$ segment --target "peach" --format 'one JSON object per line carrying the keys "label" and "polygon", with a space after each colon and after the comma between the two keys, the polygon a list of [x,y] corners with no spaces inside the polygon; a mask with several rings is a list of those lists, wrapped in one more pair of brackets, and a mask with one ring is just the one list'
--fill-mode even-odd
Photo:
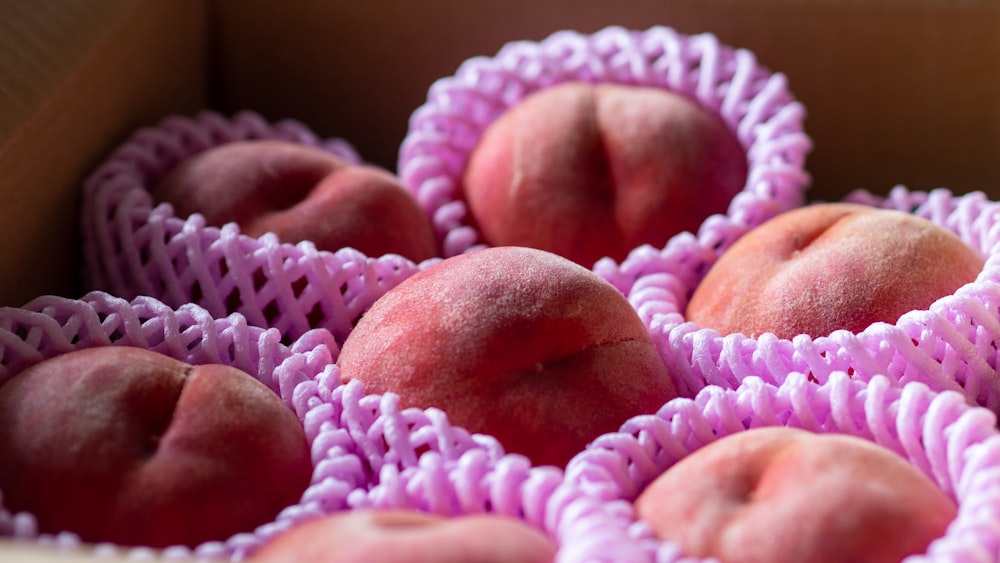
{"label": "peach", "polygon": [[430,219],[393,174],[371,165],[357,165],[317,148],[285,141],[259,140],[226,143],[197,154],[183,161],[152,187],[152,194],[157,201],[171,203],[179,216],[201,213],[208,224],[218,226],[235,221],[245,234],[256,237],[267,232],[274,232],[282,242],[292,243],[310,239],[319,249],[332,251],[350,246],[372,257],[394,252],[416,262],[437,256],[437,242]]}
{"label": "peach", "polygon": [[639,496],[634,503],[638,517],[651,525],[658,538],[678,542],[686,556],[718,558],[722,563],[842,562],[897,563],[907,555],[923,553],[932,540],[942,536],[957,513],[955,502],[914,466],[890,450],[861,438],[835,434],[817,434],[793,428],[769,427],[731,434],[688,455],[659,476]]}
{"label": "peach", "polygon": [[313,474],[309,447],[300,421],[273,391],[242,370],[219,364],[192,365],[150,350],[119,346],[105,346],[69,352],[43,361],[14,376],[0,388],[0,485],[6,509],[32,512],[42,533],[75,532],[84,542],[161,547],[172,545],[194,546],[205,541],[222,540],[272,521],[282,509],[299,501]]}
{"label": "peach", "polygon": [[474,224],[487,244],[528,246],[554,252],[588,267],[605,255],[620,261],[635,247],[645,244],[662,247],[670,237],[682,231],[695,232],[708,215],[725,212],[732,198],[745,187],[748,165],[747,156],[736,137],[721,118],[685,96],[662,89],[608,83],[592,84],[570,82],[537,91],[514,105],[488,126],[470,155],[460,182]]}
{"label": "peach", "polygon": [[416,563],[547,563],[553,561],[556,550],[554,543],[539,530],[515,519],[496,515],[472,515],[447,518],[401,509],[387,510],[361,510],[344,512],[308,521],[280,534],[255,552],[249,559],[254,563],[274,563],[290,561],[314,563],[387,563],[401,561]]}
{"label": "peach", "polygon": [[376,301],[345,340],[338,362],[343,382],[359,379],[370,393],[397,393],[401,406],[444,409],[451,421],[473,432],[493,434],[509,452],[524,454],[537,464],[562,465],[600,434],[618,429],[630,416],[654,412],[676,395],[674,386],[644,324],[621,292],[591,271],[550,252],[521,247],[491,247],[445,259],[408,278]]}
{"label": "peach", "polygon": [[904,212],[846,203],[819,203],[780,214],[744,235],[727,249],[696,288],[685,311],[688,320],[724,334],[737,333],[754,336],[769,332],[786,339],[803,333],[818,338],[841,328],[857,333],[876,322],[895,323],[904,312],[926,309],[936,300],[975,280],[984,265],[983,257],[953,233],[928,220]]}

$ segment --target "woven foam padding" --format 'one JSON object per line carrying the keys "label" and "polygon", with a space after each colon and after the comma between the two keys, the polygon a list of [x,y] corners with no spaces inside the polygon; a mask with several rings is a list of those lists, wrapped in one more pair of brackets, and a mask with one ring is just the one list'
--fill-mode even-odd
{"label": "woven foam padding", "polygon": [[908,563],[930,561],[960,563],[996,561],[1000,544],[1000,436],[995,415],[986,409],[968,405],[961,393],[934,392],[919,382],[900,387],[884,377],[874,377],[867,383],[837,372],[821,385],[808,381],[806,374],[790,374],[780,387],[749,377],[736,390],[709,385],[691,399],[681,398],[668,402],[657,414],[631,418],[619,432],[603,435],[567,465],[564,483],[550,497],[548,529],[556,535],[560,545],[556,562],[648,562],[667,563],[688,561],[675,543],[656,540],[647,524],[637,519],[632,503],[654,479],[688,454],[722,437],[751,428],[786,425],[819,433],[839,433],[861,437],[897,452],[930,478],[958,504],[958,513],[945,535],[932,542],[926,553],[905,558]]}
{"label": "woven foam padding", "polygon": [[[131,346],[153,350],[192,364],[218,363],[234,366],[256,377],[279,395],[304,423],[313,453],[314,474],[299,503],[285,508],[276,519],[253,530],[191,549],[179,545],[165,549],[165,557],[238,558],[293,524],[308,518],[346,508],[348,495],[355,489],[365,490],[372,485],[373,474],[350,435],[327,431],[315,425],[329,409],[310,400],[313,381],[330,368],[338,347],[329,332],[321,329],[309,331],[289,345],[282,344],[279,331],[252,326],[238,313],[220,319],[191,303],[175,309],[150,297],[139,297],[130,301],[101,292],[91,292],[79,300],[47,296],[35,299],[21,308],[0,308],[0,384],[42,360],[78,349],[100,346]],[[80,538],[69,532],[52,535],[39,533],[34,517],[26,513],[12,513],[4,509],[0,491],[0,536],[33,541],[69,548],[80,547]],[[125,550],[131,557],[149,556],[150,550],[142,547]],[[114,551],[111,545],[101,545],[98,551]]]}
{"label": "woven foam padding", "polygon": [[[453,76],[437,80],[430,88],[426,102],[412,113],[407,134],[401,146],[398,168],[400,177],[432,218],[443,245],[444,256],[452,256],[482,245],[475,228],[468,223],[467,209],[460,196],[460,180],[466,161],[484,131],[499,115],[532,92],[568,81],[608,82],[655,87],[684,94],[724,119],[748,154],[748,175],[743,191],[733,199],[725,216],[715,216],[733,232],[712,242],[723,247],[745,230],[784,210],[800,205],[810,178],[802,166],[812,143],[803,131],[804,110],[788,90],[785,77],[761,67],[751,52],[721,45],[713,34],[684,35],[659,25],[640,32],[610,26],[589,36],[569,30],[555,33],[540,42],[517,41],[504,45],[494,57],[475,57],[464,62]],[[600,270],[615,268],[608,262]]]}
{"label": "woven foam padding", "polygon": [[[323,328],[309,331],[286,346],[277,330],[252,326],[239,313],[218,319],[201,307],[190,303],[175,309],[146,295],[129,300],[93,291],[78,301],[59,297],[41,297],[20,308],[0,308],[0,384],[46,358],[86,347],[124,345],[153,350],[190,363],[220,363],[240,368],[269,385],[300,418],[312,449],[313,478],[298,504],[285,508],[275,521],[223,541],[205,543],[192,550],[179,545],[163,551],[167,559],[191,557],[238,560],[290,526],[307,519],[358,507],[386,507],[409,508],[446,515],[466,513],[542,514],[546,495],[562,481],[562,471],[532,467],[524,456],[506,454],[495,438],[471,433],[449,423],[445,413],[437,409],[398,408],[398,395],[368,395],[358,380],[342,386],[335,362],[338,348],[331,334]],[[75,534],[40,535],[31,514],[5,512],[0,491],[0,535],[71,548],[81,546]],[[150,554],[148,548],[127,549],[132,558]],[[112,546],[100,546],[99,551],[113,551]]]}
{"label": "woven foam padding", "polygon": [[[473,434],[449,422],[446,414],[438,409],[400,408],[397,394],[367,394],[359,380],[340,385],[339,367],[331,364],[319,377],[297,389],[296,404],[310,413],[305,419],[307,433],[315,445],[314,452],[330,449],[335,460],[338,450],[348,444],[365,460],[375,477],[372,488],[352,490],[346,502],[352,508],[404,508],[447,516],[466,514],[499,513],[538,524],[548,495],[562,480],[562,471],[552,467],[532,467],[527,458],[517,454],[507,454],[495,438],[481,434]],[[341,491],[334,491],[334,497],[339,501]]]}
{"label": "woven foam padding", "polygon": [[200,213],[183,218],[175,216],[171,205],[155,203],[149,189],[183,159],[227,142],[260,139],[277,139],[324,149],[353,163],[361,163],[352,146],[340,139],[321,139],[299,122],[287,120],[271,124],[253,112],[242,112],[229,119],[210,111],[191,118],[172,115],[153,127],[141,128],[106,158],[84,183],[82,219],[85,255],[85,280],[89,288],[129,298],[145,294],[175,307],[189,302],[199,304],[217,317],[238,311],[253,325],[278,328],[286,342],[313,328],[327,328],[341,343],[355,321],[373,300],[417,270],[417,266],[401,256],[368,257],[350,248],[334,252],[320,251],[309,241],[293,245],[279,242],[272,233],[256,239],[242,234],[234,222],[218,228],[206,225]]}
{"label": "woven foam padding", "polygon": [[975,281],[933,303],[929,309],[907,312],[895,324],[877,323],[858,333],[841,330],[816,339],[803,334],[788,340],[767,333],[754,338],[738,334],[723,335],[685,320],[684,313],[688,297],[721,253],[713,244],[713,231],[720,230],[718,237],[728,236],[728,226],[706,223],[699,238],[683,234],[673,238],[662,251],[634,252],[619,268],[608,272],[608,278],[631,281],[621,286],[651,332],[682,396],[692,396],[708,383],[734,389],[745,377],[758,376],[770,383],[780,383],[790,372],[808,373],[822,383],[835,371],[846,371],[862,381],[881,374],[900,384],[918,380],[937,390],[955,390],[964,393],[970,401],[1000,412],[1000,375],[997,371],[1000,331],[1000,203],[989,201],[982,192],[955,195],[943,188],[929,192],[912,192],[898,185],[886,198],[858,190],[844,200],[910,212],[949,229],[987,259],[984,268]]}

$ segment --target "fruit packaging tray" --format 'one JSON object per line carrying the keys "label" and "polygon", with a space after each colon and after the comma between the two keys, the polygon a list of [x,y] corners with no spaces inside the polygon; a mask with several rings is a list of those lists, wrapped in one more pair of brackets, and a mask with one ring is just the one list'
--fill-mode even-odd
{"label": "fruit packaging tray", "polygon": [[[630,503],[652,479],[691,452],[726,435],[761,426],[786,426],[856,435],[898,452],[959,503],[959,515],[948,532],[914,560],[977,561],[1000,545],[1000,500],[995,492],[1000,454],[995,412],[1000,410],[997,348],[1000,341],[1000,264],[996,258],[998,205],[979,193],[913,192],[900,186],[884,197],[857,191],[848,200],[918,214],[952,231],[988,259],[978,279],[923,311],[911,311],[894,324],[878,323],[859,333],[839,331],[823,338],[726,335],[688,323],[683,314],[688,296],[723,252],[749,230],[780,213],[804,205],[809,178],[803,164],[811,143],[803,128],[805,109],[792,95],[783,76],[760,66],[751,52],[722,45],[711,34],[685,36],[663,26],[635,32],[611,26],[590,36],[565,30],[540,41],[508,43],[495,57],[473,58],[431,86],[426,103],[413,113],[398,161],[399,176],[433,221],[446,258],[484,246],[457,192],[458,179],[471,150],[490,122],[530,93],[567,81],[606,82],[657,87],[685,94],[724,119],[746,151],[749,166],[746,184],[724,213],[710,216],[697,231],[680,233],[661,248],[637,247],[623,260],[601,259],[592,270],[625,294],[648,327],[682,397],[597,439],[563,469],[532,465],[522,456],[505,453],[498,440],[453,426],[440,409],[400,409],[398,396],[368,394],[359,383],[341,384],[336,363],[339,347],[366,309],[384,293],[439,259],[415,263],[398,255],[367,256],[352,249],[320,251],[311,243],[283,244],[274,236],[246,237],[235,224],[210,227],[199,214],[178,218],[169,204],[154,203],[149,188],[184,158],[230,141],[277,138],[319,148],[358,164],[364,160],[345,139],[321,139],[304,124],[289,120],[272,123],[250,111],[227,117],[212,112],[169,118],[137,132],[107,158],[84,183],[82,216],[87,295],[78,300],[42,296],[21,308],[0,309],[0,383],[45,358],[88,346],[128,345],[152,349],[192,363],[220,362],[242,368],[268,385],[302,421],[312,448],[314,475],[301,501],[258,530],[194,548],[170,547],[165,555],[240,558],[289,526],[317,515],[361,508],[413,508],[443,516],[495,512],[521,519],[542,529],[559,544],[558,560],[687,561],[673,544],[660,542],[636,519]],[[31,516],[1,511],[0,535],[71,546],[80,545],[72,534],[40,535]]]}

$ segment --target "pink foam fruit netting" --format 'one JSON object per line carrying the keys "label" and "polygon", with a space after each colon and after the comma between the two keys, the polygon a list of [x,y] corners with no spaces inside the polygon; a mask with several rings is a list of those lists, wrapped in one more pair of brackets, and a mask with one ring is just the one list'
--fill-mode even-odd
{"label": "pink foam fruit netting", "polygon": [[[343,385],[335,362],[339,347],[327,329],[309,330],[290,344],[284,344],[278,329],[253,326],[238,312],[219,319],[195,303],[174,308],[146,295],[129,300],[94,290],[78,300],[43,295],[20,308],[0,307],[0,385],[39,361],[75,350],[97,346],[130,346],[150,349],[193,364],[220,363],[242,369],[270,387],[301,420],[311,447],[314,469],[311,481],[298,503],[285,508],[275,520],[251,531],[195,547],[173,546],[158,553],[167,559],[200,558],[242,559],[279,533],[307,519],[361,507],[405,507],[443,514],[498,512],[517,517],[529,506],[528,514],[541,513],[547,495],[563,481],[561,469],[532,467],[525,457],[506,453],[495,438],[468,432],[449,423],[446,414],[438,409],[399,408],[398,396],[366,394],[359,381]],[[83,545],[74,533],[41,534],[32,514],[4,509],[0,490],[0,537],[29,540],[73,550]],[[99,552],[145,559],[155,552],[145,547],[123,548],[104,543],[95,547]]]}
{"label": "pink foam fruit netting", "polygon": [[177,218],[170,204],[156,204],[149,189],[183,159],[219,145],[233,141],[268,139],[287,141],[320,148],[356,164],[362,161],[351,145],[342,139],[321,139],[304,125],[291,119],[270,123],[254,112],[241,112],[229,118],[207,110],[193,117],[169,116],[155,126],[141,128],[112,152],[84,182],[81,223],[84,235],[85,279],[88,288],[128,298],[141,295],[154,297],[173,307],[195,302],[217,317],[238,311],[253,325],[277,328],[287,341],[315,328],[327,328],[341,343],[361,313],[379,296],[417,270],[419,266],[400,256],[369,257],[349,247],[335,252],[320,251],[309,241],[293,244],[279,242],[272,233],[256,238],[241,234],[235,222],[219,227],[208,226],[200,214]]}
{"label": "pink foam fruit netting", "polygon": [[[284,509],[275,520],[252,531],[193,548],[171,547],[159,554],[168,559],[193,557],[241,560],[271,538],[299,522],[339,511],[367,508],[407,508],[447,516],[494,513],[520,519],[546,532],[559,546],[557,561],[678,561],[684,559],[673,544],[657,541],[633,513],[630,502],[659,474],[685,455],[722,436],[754,427],[780,425],[860,436],[899,453],[929,476],[960,505],[957,519],[920,560],[967,562],[989,560],[1000,546],[1000,446],[994,413],[968,404],[957,391],[935,392],[919,381],[901,387],[882,375],[864,381],[836,371],[820,385],[801,373],[789,373],[779,386],[751,376],[734,389],[708,385],[692,398],[679,398],[666,403],[657,413],[633,417],[617,432],[601,435],[563,469],[532,465],[522,455],[506,454],[497,440],[452,426],[440,409],[400,409],[398,396],[366,394],[361,383],[340,384],[336,344],[328,331],[316,328],[286,346],[277,330],[251,326],[239,313],[218,319],[193,303],[174,309],[148,296],[128,300],[93,291],[80,300],[42,296],[22,308],[0,308],[0,386],[20,371],[43,359],[84,347],[126,345],[152,349],[192,363],[216,362],[235,366],[255,376],[275,391],[302,421],[312,449],[314,474],[299,503]],[[72,533],[39,534],[31,514],[6,512],[0,503],[0,535],[73,549],[82,545]],[[125,550],[133,558],[151,558],[153,551],[142,547]],[[97,545],[97,553],[121,553],[114,545]]]}
{"label": "pink foam fruit netting", "polygon": [[[190,304],[174,309],[153,298],[138,297],[130,301],[102,292],[92,292],[77,300],[51,296],[39,297],[20,308],[0,308],[0,385],[32,365],[49,358],[78,349],[100,346],[130,346],[152,350],[192,364],[218,363],[236,367],[255,377],[280,396],[284,403],[302,419],[309,415],[302,404],[296,404],[294,390],[303,382],[311,379],[328,364],[331,348],[337,348],[328,330],[309,331],[290,346],[282,344],[279,331],[251,326],[238,313],[218,319],[199,306]],[[200,545],[194,550],[181,546],[167,548],[163,554],[168,557],[230,557],[240,554],[314,512],[340,508],[328,492],[321,504],[311,498],[332,488],[346,490],[367,486],[370,479],[359,457],[352,450],[323,451],[323,457],[314,456],[315,474],[300,503],[284,509],[274,521],[244,534]],[[69,548],[81,546],[79,538],[72,533],[41,534],[31,513],[11,513],[4,508],[0,490],[0,535]],[[140,558],[150,554],[152,550],[138,547],[128,549],[129,555]],[[119,551],[114,545],[98,545],[97,551]],[[338,470],[333,472],[326,467],[335,456]]]}
{"label": "pink foam fruit netting", "polygon": [[[467,207],[460,197],[460,179],[468,157],[487,127],[502,113],[533,92],[567,81],[608,82],[660,88],[683,94],[721,116],[747,152],[748,174],[743,190],[732,200],[725,216],[715,216],[712,221],[725,223],[735,236],[781,211],[801,205],[809,179],[803,164],[812,143],[803,130],[804,108],[790,93],[784,75],[764,69],[749,50],[723,46],[713,34],[685,35],[660,25],[640,32],[612,26],[589,35],[567,30],[557,32],[538,42],[518,41],[505,44],[494,57],[477,57],[466,60],[452,76],[439,79],[430,86],[426,102],[412,113],[406,137],[401,144],[398,166],[399,176],[433,220],[446,258],[483,245],[475,228],[468,223]],[[615,265],[604,264],[601,273]]]}
{"label": "pink foam fruit netting", "polygon": [[754,377],[746,378],[736,390],[712,385],[703,388],[693,399],[681,398],[668,402],[656,414],[633,417],[617,432],[601,436],[567,465],[564,483],[551,494],[545,524],[561,545],[556,561],[616,561],[665,563],[702,560],[685,556],[675,543],[655,539],[648,524],[638,520],[632,503],[648,484],[682,458],[705,445],[733,433],[766,426],[796,427],[819,433],[841,433],[863,438],[894,451],[926,474],[956,502],[959,511],[944,535],[932,542],[925,553],[906,557],[908,563],[928,561],[962,563],[995,561],[1000,547],[1000,437],[993,411],[968,404],[962,394],[953,391],[935,392],[919,381],[901,386],[880,375],[864,382],[837,371],[821,384],[810,381],[805,373],[789,373],[780,387]]}
{"label": "pink foam fruit netting", "polygon": [[979,192],[956,195],[944,189],[916,193],[898,185],[885,197],[858,190],[844,200],[914,213],[950,230],[987,259],[977,279],[933,303],[929,309],[907,312],[895,324],[876,323],[859,333],[841,330],[824,337],[797,336],[789,340],[765,333],[754,338],[739,334],[723,335],[685,320],[684,313],[688,297],[721,253],[715,241],[730,234],[726,224],[706,223],[697,237],[681,233],[659,251],[647,250],[633,253],[617,268],[607,268],[606,277],[622,281],[620,285],[650,330],[682,396],[692,396],[706,384],[732,388],[751,375],[779,385],[789,373],[803,372],[823,383],[833,372],[844,371],[863,381],[880,374],[899,385],[918,380],[933,389],[961,391],[971,402],[1000,412],[1000,376],[997,372],[1000,331],[1000,230],[1000,205]]}

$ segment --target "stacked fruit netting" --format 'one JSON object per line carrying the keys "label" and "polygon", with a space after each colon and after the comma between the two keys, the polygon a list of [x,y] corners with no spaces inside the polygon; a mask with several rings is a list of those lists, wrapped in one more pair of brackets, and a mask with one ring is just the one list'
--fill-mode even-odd
{"label": "stacked fruit netting", "polygon": [[[483,131],[504,111],[537,90],[572,80],[658,86],[687,94],[724,118],[746,149],[750,165],[746,188],[732,202],[726,214],[709,217],[697,233],[681,233],[662,248],[638,247],[620,264],[604,258],[593,269],[626,294],[657,340],[660,352],[684,397],[667,403],[656,415],[634,417],[618,433],[602,436],[568,465],[562,485],[551,492],[544,511],[522,507],[523,514],[559,540],[559,561],[670,561],[686,559],[675,544],[655,540],[646,525],[636,521],[631,502],[652,479],[692,451],[727,434],[760,426],[787,426],[859,436],[895,451],[924,472],[959,504],[959,516],[946,535],[913,560],[991,561],[997,546],[996,467],[997,347],[998,311],[994,253],[996,206],[979,193],[955,196],[945,190],[917,194],[898,187],[885,199],[858,191],[847,200],[913,213],[948,228],[989,260],[978,280],[934,304],[929,311],[912,311],[894,325],[878,324],[858,335],[839,331],[828,338],[799,337],[790,342],[771,337],[723,336],[684,322],[686,298],[719,256],[744,233],[777,214],[805,204],[801,196],[808,178],[800,168],[810,144],[800,129],[801,108],[784,89],[783,78],[758,68],[751,54],[719,45],[711,35],[683,36],[661,27],[637,33],[611,27],[589,36],[560,32],[539,43],[519,42],[506,45],[496,57],[469,59],[455,75],[435,82],[426,103],[414,113],[400,153],[399,174],[434,219],[449,257],[482,244],[457,193],[463,166]],[[377,487],[413,506],[441,511],[470,505],[470,499],[447,487],[452,499],[427,500],[430,484],[464,480],[459,467],[427,466],[400,485]]]}
{"label": "stacked fruit netting", "polygon": [[[864,382],[838,371],[820,385],[800,373],[790,373],[779,387],[752,376],[735,389],[707,386],[694,397],[669,401],[657,413],[633,417],[617,432],[599,437],[565,469],[534,467],[521,455],[505,454],[496,440],[451,426],[445,413],[434,409],[400,409],[395,395],[366,395],[360,384],[339,384],[332,336],[324,330],[311,331],[289,346],[282,344],[276,330],[250,326],[239,314],[217,319],[195,304],[173,309],[158,301],[142,297],[129,301],[96,291],[79,300],[44,296],[21,308],[0,308],[0,372],[4,381],[48,357],[91,346],[137,346],[192,363],[222,363],[243,369],[270,387],[302,420],[313,451],[314,475],[300,502],[256,530],[191,549],[173,546],[162,553],[165,558],[241,558],[295,523],[336,511],[363,508],[407,508],[443,515],[498,513],[537,525],[559,542],[558,561],[674,561],[684,559],[672,543],[655,541],[646,525],[636,520],[630,501],[659,474],[691,452],[732,433],[765,426],[789,426],[821,433],[836,432],[865,438],[898,453],[926,474],[959,505],[958,516],[945,534],[912,561],[987,561],[1000,542],[1000,441],[993,412],[969,405],[959,392],[934,392],[919,382],[900,387],[881,375]],[[30,514],[0,511],[0,531],[6,536],[70,548],[81,545],[71,533],[40,535]],[[150,550],[132,547],[127,554],[138,559],[151,556]],[[103,544],[96,551],[116,552],[121,548]]]}
{"label": "stacked fruit netting", "polygon": [[153,127],[142,128],[106,158],[84,183],[82,221],[85,249],[85,281],[89,289],[104,291],[127,298],[143,295],[157,298],[174,307],[195,302],[219,317],[238,311],[256,326],[276,327],[286,339],[295,338],[314,328],[328,328],[340,342],[372,301],[415,271],[418,266],[399,256],[368,257],[349,247],[335,252],[318,251],[311,242],[283,243],[270,234],[256,238],[243,235],[235,223],[217,227],[206,225],[203,216],[176,217],[170,204],[156,204],[149,189],[183,159],[225,143],[247,140],[282,140],[320,148],[355,164],[361,160],[351,145],[342,139],[320,139],[302,123],[290,119],[271,124],[253,112],[243,112],[229,118],[207,111],[193,117],[172,116]]}
{"label": "stacked fruit netting", "polygon": [[785,76],[762,67],[750,51],[723,46],[713,34],[685,35],[659,25],[640,32],[610,26],[591,35],[570,31],[557,32],[540,42],[519,41],[507,44],[493,57],[475,57],[464,62],[453,76],[439,79],[431,86],[426,103],[413,112],[400,152],[398,174],[432,218],[443,241],[444,256],[453,256],[481,244],[459,193],[460,177],[469,155],[485,130],[500,114],[534,92],[566,82],[611,83],[659,88],[688,96],[709,111],[720,116],[733,131],[746,152],[749,166],[744,188],[731,203],[725,216],[712,217],[709,224],[724,223],[728,238],[714,242],[722,247],[746,230],[781,212],[802,204],[809,178],[803,167],[811,143],[803,130],[804,109],[788,89]]}
{"label": "stacked fruit netting", "polygon": [[[251,531],[191,548],[176,545],[162,551],[164,558],[210,558],[239,559],[282,531],[304,520],[359,506],[385,504],[396,497],[397,485],[419,469],[448,464],[459,465],[470,481],[456,485],[425,483],[426,499],[444,496],[442,490],[451,485],[480,503],[479,510],[492,501],[499,511],[517,512],[507,494],[520,489],[537,504],[562,481],[560,471],[532,469],[521,456],[506,456],[494,438],[474,435],[449,424],[444,413],[434,409],[399,409],[396,396],[366,395],[359,384],[340,385],[335,360],[337,346],[329,332],[323,329],[308,331],[289,345],[283,344],[278,330],[252,326],[238,313],[219,319],[193,303],[175,309],[147,296],[129,301],[103,292],[90,292],[80,300],[45,295],[19,308],[0,308],[0,385],[38,362],[77,350],[105,346],[130,346],[154,351],[191,364],[221,364],[242,369],[269,387],[302,422],[312,451],[313,475],[299,502],[282,510],[275,520]],[[0,537],[34,541],[70,549],[82,546],[78,537],[71,532],[41,534],[33,514],[4,509],[0,490]],[[96,551],[111,554],[126,550],[132,558],[148,558],[154,551],[141,547],[129,548],[99,544]]]}

